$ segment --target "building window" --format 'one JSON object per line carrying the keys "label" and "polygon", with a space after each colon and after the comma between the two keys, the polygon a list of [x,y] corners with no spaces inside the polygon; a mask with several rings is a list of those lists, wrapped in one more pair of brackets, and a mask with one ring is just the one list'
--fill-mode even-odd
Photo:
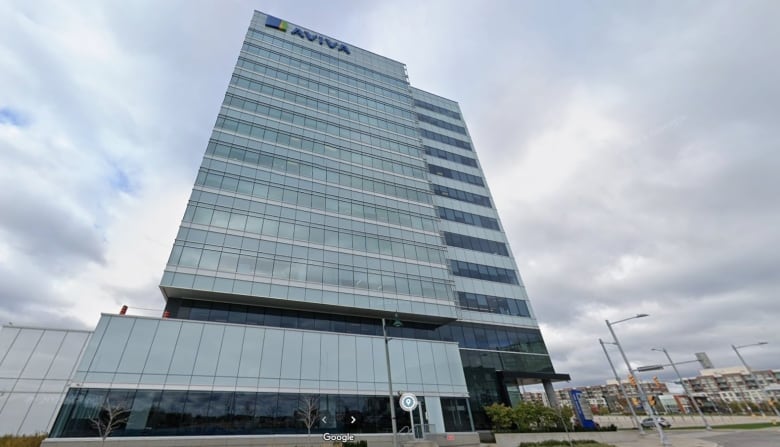
{"label": "building window", "polygon": [[462,308],[476,311],[524,317],[530,317],[530,313],[526,301],[522,300],[463,292],[458,292],[459,303]]}
{"label": "building window", "polygon": [[460,120],[461,118],[459,113],[436,105],[432,104],[416,99],[414,99],[414,105],[421,108],[438,113],[451,118]]}
{"label": "building window", "polygon": [[490,229],[496,230],[500,230],[499,224],[497,219],[448,208],[441,207],[437,207],[439,217],[442,219]]}
{"label": "building window", "polygon": [[454,275],[510,284],[519,285],[516,273],[512,270],[491,266],[455,260],[450,260],[451,266]]}
{"label": "building window", "polygon": [[508,250],[505,244],[501,242],[484,239],[448,232],[443,232],[445,239],[445,243],[450,246],[505,256],[509,256]]}
{"label": "building window", "polygon": [[417,118],[420,122],[424,122],[448,130],[465,135],[468,135],[464,127],[460,126],[441,120],[422,114],[417,113]]}
{"label": "building window", "polygon": [[468,166],[477,167],[477,161],[474,159],[450,152],[424,145],[423,148],[425,154],[431,156],[451,161]]}
{"label": "building window", "polygon": [[437,195],[454,199],[490,208],[492,207],[491,202],[489,197],[469,192],[443,186],[442,185],[432,184],[433,192]]}
{"label": "building window", "polygon": [[420,129],[420,133],[422,137],[435,141],[436,141],[466,150],[473,150],[471,145],[469,142],[461,140],[441,134],[424,129]]}
{"label": "building window", "polygon": [[[301,421],[300,409],[304,398],[315,397],[318,413],[332,415],[326,426],[319,418],[312,428],[312,433],[389,433],[391,428],[387,396],[344,395],[326,394],[314,396],[289,393],[165,390],[79,389],[71,388],[56,420],[51,434],[52,438],[97,437],[98,433],[92,420],[106,413],[108,403],[123,410],[122,417],[128,419],[111,433],[111,437],[144,436],[194,436],[272,434],[307,434],[307,428]],[[400,406],[396,406],[396,413],[401,414]],[[353,415],[356,423],[351,423]]]}
{"label": "building window", "polygon": [[429,164],[428,167],[430,173],[436,175],[448,178],[479,186],[484,186],[484,182],[481,177],[434,165]]}

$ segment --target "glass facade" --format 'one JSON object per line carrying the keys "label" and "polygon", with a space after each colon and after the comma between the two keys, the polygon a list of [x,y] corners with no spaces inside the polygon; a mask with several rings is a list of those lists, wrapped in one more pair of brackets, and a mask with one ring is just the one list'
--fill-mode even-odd
{"label": "glass facade", "polygon": [[[285,328],[291,328],[364,335],[382,336],[381,320],[371,318],[284,309],[276,309],[244,305],[202,301],[170,299],[166,308],[172,318],[205,321],[224,322]],[[510,327],[460,322],[453,322],[441,325],[407,322],[401,327],[387,327],[389,337],[455,342],[462,348],[487,349],[548,356],[540,331],[535,328]],[[489,297],[477,295],[474,303],[480,303],[484,300],[486,306],[495,306],[494,310],[484,310],[511,315],[528,316],[524,301],[514,300],[498,301],[498,297]]]}
{"label": "glass facade", "polygon": [[567,375],[555,373],[545,348],[532,355],[527,345],[520,349],[528,354],[517,355],[495,348],[493,343],[484,343],[485,337],[490,340],[494,333],[501,337],[508,327],[537,331],[540,347],[544,344],[514,260],[489,191],[467,132],[460,131],[467,128],[457,103],[412,87],[413,104],[417,115],[428,117],[419,120],[425,161],[429,168],[433,203],[440,219],[439,227],[447,252],[447,257],[454,280],[459,312],[459,325],[475,323],[474,340],[458,340],[469,393],[470,408],[476,429],[488,429],[490,424],[482,408],[497,401],[512,405],[508,395],[517,390],[517,384],[566,379]]}
{"label": "glass facade", "polygon": [[47,432],[63,396],[69,385],[78,360],[87,343],[90,333],[85,331],[75,331],[3,326],[0,332],[0,435],[20,435]]}
{"label": "glass facade", "polygon": [[[306,434],[309,429],[299,421],[307,414],[310,402],[317,403],[317,416],[311,427],[311,433],[318,435],[325,433],[389,433],[391,425],[387,396],[379,396],[340,394],[322,394],[318,395],[235,391],[151,390],[108,388],[78,389],[73,387],[67,395],[53,430],[60,437],[89,437],[94,435],[93,420],[107,416],[104,409],[107,401],[119,409],[128,420],[111,434],[116,437],[139,436],[178,436],[300,434]],[[440,402],[444,408],[442,419],[446,432],[471,431],[464,398],[443,398]],[[402,409],[396,403],[395,413],[402,414]],[[431,424],[426,418],[423,423]]]}
{"label": "glass facade", "polygon": [[[159,386],[175,388],[185,387],[213,390],[232,390],[239,387],[249,390],[294,390],[301,393],[345,392],[379,395],[387,393],[388,381],[383,337],[309,329],[285,328],[268,317],[262,326],[216,322],[105,315],[101,319],[72,379],[84,387],[110,386],[115,387],[136,387]],[[404,359],[390,364],[393,384],[400,390],[440,396],[465,396],[467,392],[457,343],[399,337],[388,344],[391,359]]]}
{"label": "glass facade", "polygon": [[[54,428],[54,437],[91,436],[96,434],[85,421],[103,416],[110,403],[121,404],[130,417],[115,436],[305,433],[296,411],[301,400],[314,395],[321,410],[333,415],[332,426],[317,425],[315,429],[381,433],[389,431],[387,392],[389,383],[385,350],[389,352],[393,393],[412,392],[421,397],[435,432],[485,429],[484,404],[507,401],[508,389],[523,381],[559,380],[567,376],[555,373],[458,104],[410,86],[403,64],[255,11],[211,135],[160,285],[167,303],[164,319],[104,315],[84,354]],[[389,343],[382,338],[382,319],[401,320],[402,327],[388,327]],[[360,420],[359,426],[343,425],[348,414]]]}

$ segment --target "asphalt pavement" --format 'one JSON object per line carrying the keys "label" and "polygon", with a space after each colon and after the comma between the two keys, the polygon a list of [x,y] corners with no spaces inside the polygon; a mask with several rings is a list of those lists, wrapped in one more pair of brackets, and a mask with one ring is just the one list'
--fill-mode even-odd
{"label": "asphalt pavement", "polygon": [[[780,447],[780,428],[770,428],[768,429],[736,430],[669,430],[665,432],[672,447]],[[648,430],[644,436],[638,434],[633,438],[610,443],[618,447],[662,447],[661,442],[654,430]]]}
{"label": "asphalt pavement", "polygon": [[711,436],[704,439],[714,442],[720,447],[780,447],[780,429],[772,428],[773,429],[749,430],[745,430]]}

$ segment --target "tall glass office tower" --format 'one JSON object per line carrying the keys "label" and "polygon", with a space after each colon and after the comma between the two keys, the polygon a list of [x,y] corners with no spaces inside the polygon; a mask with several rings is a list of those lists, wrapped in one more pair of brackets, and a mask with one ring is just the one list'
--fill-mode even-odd
{"label": "tall glass office tower", "polygon": [[[126,410],[130,418],[113,435],[171,435],[307,433],[301,421],[301,403],[316,401],[319,416],[311,431],[390,432],[388,382],[391,377],[394,393],[413,392],[423,401],[423,420],[433,432],[471,431],[488,427],[482,406],[495,402],[514,403],[519,384],[546,383],[569,378],[555,373],[524,288],[458,104],[410,86],[404,65],[311,30],[255,11],[217,119],[160,286],[167,302],[164,319],[104,315],[88,346],[53,430],[54,437],[83,436],[92,433],[87,421],[109,402]],[[382,338],[382,318],[388,320],[389,343]],[[390,356],[390,378],[385,357],[386,345]]]}

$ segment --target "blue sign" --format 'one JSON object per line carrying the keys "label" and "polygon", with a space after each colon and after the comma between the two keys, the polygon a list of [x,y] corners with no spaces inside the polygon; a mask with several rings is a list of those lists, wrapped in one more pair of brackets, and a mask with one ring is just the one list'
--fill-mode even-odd
{"label": "blue sign", "polygon": [[593,415],[589,404],[582,398],[582,391],[574,389],[570,391],[571,400],[574,410],[583,428],[594,430],[596,429],[596,425],[593,419]]}
{"label": "blue sign", "polygon": [[[351,54],[349,48],[344,44],[309,31],[303,30],[297,27],[292,31],[291,35],[296,35],[309,41],[319,43],[319,45],[323,45],[336,50],[339,52],[344,52],[347,54]],[[266,27],[277,29],[286,33],[288,24],[287,22],[272,16],[267,16],[266,23]]]}

